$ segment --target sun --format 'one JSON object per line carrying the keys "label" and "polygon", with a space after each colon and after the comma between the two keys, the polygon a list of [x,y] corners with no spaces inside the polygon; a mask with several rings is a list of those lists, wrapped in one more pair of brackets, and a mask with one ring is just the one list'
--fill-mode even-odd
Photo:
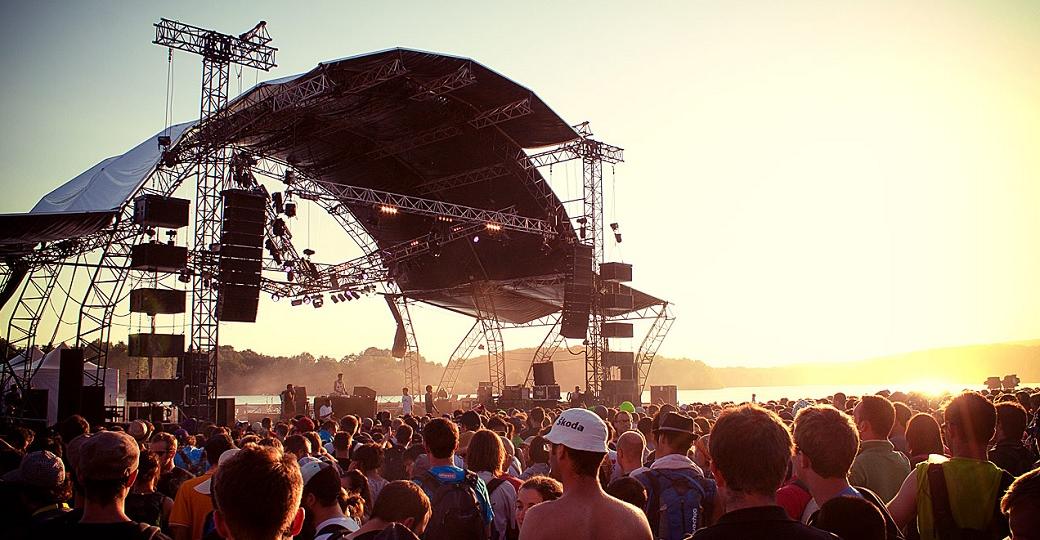
{"label": "sun", "polygon": [[925,379],[920,379],[910,382],[905,385],[907,390],[917,392],[931,396],[938,396],[947,393],[951,393],[959,391],[965,385],[956,383],[948,379],[936,378],[927,378]]}

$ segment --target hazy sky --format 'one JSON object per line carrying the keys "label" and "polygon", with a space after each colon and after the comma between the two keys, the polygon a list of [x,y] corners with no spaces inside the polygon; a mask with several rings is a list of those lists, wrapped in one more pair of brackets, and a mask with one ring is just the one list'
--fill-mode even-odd
{"label": "hazy sky", "polygon": [[[237,35],[264,19],[278,49],[278,67],[267,75],[248,70],[232,77],[232,94],[261,80],[307,71],[322,61],[401,45],[470,57],[532,89],[570,123],[590,120],[598,138],[625,148],[626,163],[607,173],[608,219],[619,221],[626,241],[609,256],[635,264],[636,287],[675,303],[679,317],[661,354],[704,359],[714,365],[759,365],[816,360],[842,360],[937,346],[1040,337],[1040,178],[1040,4],[1034,1],[824,1],[628,2],[4,2],[0,28],[0,187],[0,212],[27,212],[42,195],[106,157],[123,153],[163,127],[168,51],[151,43],[154,23],[162,16]],[[370,345],[389,347],[395,326],[381,298],[318,310],[264,300],[257,325],[223,324],[222,343],[266,352],[344,355]],[[423,306],[414,311],[422,354],[443,363],[472,321]],[[304,211],[293,226],[298,249],[311,245],[323,262],[339,262],[357,254],[329,219]],[[198,117],[199,58],[179,52],[174,55],[174,120]],[[578,171],[556,168],[551,182],[564,195],[573,194]],[[538,332],[509,331],[507,347],[537,346]]]}

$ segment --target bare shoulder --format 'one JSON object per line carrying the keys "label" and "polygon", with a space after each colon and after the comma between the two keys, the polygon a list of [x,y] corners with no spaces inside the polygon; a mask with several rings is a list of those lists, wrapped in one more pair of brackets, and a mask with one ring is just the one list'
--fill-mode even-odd
{"label": "bare shoulder", "polygon": [[547,501],[536,505],[530,508],[527,513],[520,531],[520,538],[523,540],[539,540],[542,538],[551,538],[553,525],[557,523],[555,516],[559,513],[559,500],[555,501]]}
{"label": "bare shoulder", "polygon": [[628,538],[643,538],[650,539],[652,535],[647,519],[643,510],[631,504],[607,496],[604,503],[604,511],[600,515],[609,516],[610,526],[620,531],[625,531],[624,536]]}

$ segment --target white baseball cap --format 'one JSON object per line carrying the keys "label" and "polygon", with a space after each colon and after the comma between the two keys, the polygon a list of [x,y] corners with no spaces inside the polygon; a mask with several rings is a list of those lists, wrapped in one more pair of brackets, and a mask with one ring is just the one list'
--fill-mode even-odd
{"label": "white baseball cap", "polygon": [[556,421],[549,432],[544,438],[553,444],[560,444],[572,449],[592,452],[607,453],[608,433],[606,423],[596,414],[583,408],[572,408],[563,412]]}
{"label": "white baseball cap", "polygon": [[301,459],[301,475],[305,486],[317,473],[318,473],[322,470],[331,466],[327,463],[315,458],[311,458],[308,462],[303,463]]}
{"label": "white baseball cap", "polygon": [[[211,486],[213,477],[212,475],[208,478],[193,488],[199,493],[207,495],[211,494]],[[237,448],[231,448],[223,452],[218,459],[217,467],[223,464],[236,455],[241,450]]]}

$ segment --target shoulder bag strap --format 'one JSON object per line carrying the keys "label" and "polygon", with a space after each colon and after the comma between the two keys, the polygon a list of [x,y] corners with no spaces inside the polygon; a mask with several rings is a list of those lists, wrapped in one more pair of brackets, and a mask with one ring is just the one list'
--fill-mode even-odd
{"label": "shoulder bag strap", "polygon": [[952,514],[946,482],[941,464],[934,463],[928,465],[927,471],[932,507],[933,524],[938,538],[952,538],[957,527]]}

